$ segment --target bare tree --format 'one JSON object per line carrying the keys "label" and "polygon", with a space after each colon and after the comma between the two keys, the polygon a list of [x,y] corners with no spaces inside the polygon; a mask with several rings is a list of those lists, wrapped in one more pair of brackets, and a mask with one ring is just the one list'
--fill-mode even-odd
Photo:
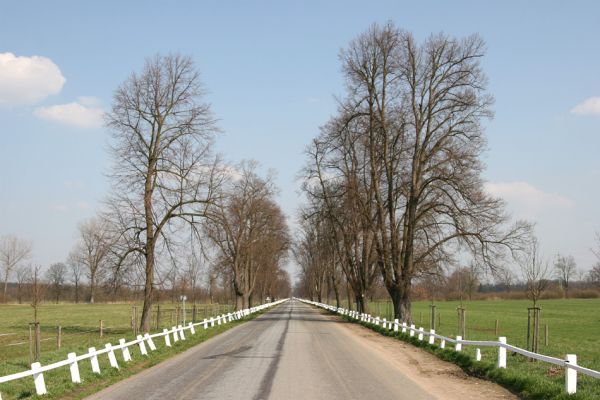
{"label": "bare tree", "polygon": [[13,235],[4,235],[0,237],[0,266],[2,273],[4,282],[2,302],[6,302],[8,282],[13,271],[20,263],[28,258],[31,254],[31,244]]}
{"label": "bare tree", "polygon": [[283,213],[273,199],[276,191],[270,177],[263,179],[256,174],[257,163],[246,162],[239,165],[240,176],[233,179],[223,189],[222,197],[225,201],[216,204],[212,207],[211,218],[205,220],[204,231],[218,251],[218,264],[232,273],[232,282],[236,297],[236,308],[241,309],[249,306],[261,270],[272,263],[278,263],[286,255],[289,243],[289,234]]}
{"label": "bare tree", "polygon": [[31,269],[29,266],[21,265],[15,269],[17,282],[17,300],[19,304],[22,304],[23,296],[23,291],[26,285],[31,279]]}
{"label": "bare tree", "polygon": [[549,263],[542,258],[539,249],[539,243],[537,238],[533,237],[528,246],[518,257],[518,263],[520,267],[523,280],[525,281],[527,297],[533,302],[533,308],[537,307],[537,302],[549,285],[548,275],[549,277]]}
{"label": "bare tree", "polygon": [[157,253],[162,248],[168,252],[173,240],[172,232],[177,229],[177,224],[194,224],[198,218],[205,216],[208,205],[213,202],[213,192],[217,182],[215,160],[211,159],[210,146],[216,130],[215,121],[209,105],[203,102],[203,93],[198,74],[190,58],[177,55],[156,56],[147,60],[141,73],[133,73],[114,93],[112,109],[106,120],[113,133],[112,151],[114,161],[113,174],[114,191],[111,198],[109,214],[120,236],[121,260],[133,253],[142,254],[144,261],[144,301],[141,323],[142,330],[148,331],[150,312],[154,297],[153,290],[155,282]]}
{"label": "bare tree", "polygon": [[[528,224],[520,222],[511,227],[505,226],[508,220],[502,201],[491,197],[486,193],[481,175],[483,168],[480,158],[486,146],[481,122],[491,117],[492,98],[486,91],[486,79],[479,62],[484,53],[484,42],[476,34],[459,40],[442,34],[431,36],[421,45],[409,34],[389,23],[383,27],[375,25],[352,42],[340,55],[348,88],[346,97],[341,100],[339,114],[326,125],[309,150],[311,162],[306,174],[307,181],[318,180],[321,190],[307,190],[311,196],[324,199],[330,211],[337,202],[339,214],[329,212],[328,218],[335,218],[341,232],[361,248],[362,271],[374,265],[378,268],[393,302],[396,318],[411,320],[411,291],[414,278],[454,261],[452,256],[470,252],[479,264],[497,270],[503,256],[519,248],[529,229]],[[355,293],[363,289],[355,287]]]}
{"label": "bare tree", "polygon": [[46,273],[46,278],[48,283],[52,286],[54,291],[56,304],[60,303],[59,302],[61,293],[67,277],[67,266],[63,263],[58,263],[51,264]]}
{"label": "bare tree", "polygon": [[96,286],[105,270],[111,249],[113,245],[113,239],[109,230],[107,223],[104,219],[96,217],[83,222],[79,226],[79,239],[74,248],[70,256],[70,263],[84,265],[89,282],[89,296],[88,301],[94,304]]}
{"label": "bare tree", "polygon": [[75,294],[75,304],[79,303],[79,294],[81,281],[84,271],[85,266],[80,260],[78,256],[73,253],[71,253],[68,258],[67,264],[70,271],[70,281],[74,284]]}
{"label": "bare tree", "polygon": [[34,322],[38,322],[38,312],[39,306],[43,300],[46,287],[43,282],[41,276],[41,266],[36,264],[36,265],[30,267],[30,294],[31,302],[30,304],[33,309],[34,313]]}
{"label": "bare tree", "polygon": [[515,282],[515,276],[512,270],[506,266],[497,270],[496,274],[497,282],[501,284],[505,288],[507,292],[510,292]]}
{"label": "bare tree", "polygon": [[577,268],[575,260],[573,256],[562,256],[558,254],[555,261],[554,265],[555,273],[561,285],[565,292],[565,295],[568,299],[569,295],[569,289],[570,283],[577,273]]}

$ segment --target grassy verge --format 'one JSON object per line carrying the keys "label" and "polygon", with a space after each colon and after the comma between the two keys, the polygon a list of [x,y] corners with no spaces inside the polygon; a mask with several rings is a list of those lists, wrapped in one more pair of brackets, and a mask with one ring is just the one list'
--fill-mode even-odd
{"label": "grassy verge", "polygon": [[567,395],[564,386],[564,369],[553,365],[541,362],[531,362],[519,355],[508,353],[507,369],[496,368],[496,349],[483,353],[486,355],[482,361],[476,361],[474,354],[475,348],[469,346],[463,347],[463,352],[457,352],[452,348],[441,349],[438,345],[429,345],[426,338],[420,342],[417,337],[411,337],[406,333],[397,332],[364,322],[357,321],[344,315],[347,321],[360,324],[367,328],[393,338],[404,341],[431,353],[443,360],[454,363],[463,369],[467,374],[492,381],[506,388],[520,397],[529,400],[544,400],[548,399],[565,400],[591,400],[600,398],[600,382],[590,377],[578,375],[578,392],[574,395]]}
{"label": "grassy verge", "polygon": [[[127,363],[123,362],[121,350],[115,352],[121,370],[111,368],[106,355],[99,356],[101,374],[94,374],[91,370],[91,365],[89,361],[79,361],[79,366],[82,384],[72,384],[68,367],[63,367],[44,373],[48,394],[42,397],[36,395],[32,377],[30,377],[6,383],[0,385],[0,392],[3,400],[10,399],[80,399],[161,362],[240,324],[257,317],[262,312],[257,312],[239,320],[220,325],[204,330],[202,326],[197,327],[195,336],[186,330],[186,340],[173,343],[171,348],[166,347],[163,338],[155,338],[155,343],[158,349],[147,356],[140,355],[139,346],[131,346],[130,350],[133,360]],[[43,356],[41,362],[44,365],[64,359],[67,353],[73,351],[79,354],[87,352],[87,347],[81,345],[63,352],[61,357],[59,352],[53,352],[52,356],[48,355]]]}

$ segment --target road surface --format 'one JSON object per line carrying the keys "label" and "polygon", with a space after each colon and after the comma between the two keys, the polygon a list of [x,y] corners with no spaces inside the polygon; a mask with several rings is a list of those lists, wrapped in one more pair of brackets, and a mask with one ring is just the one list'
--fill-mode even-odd
{"label": "road surface", "polygon": [[143,372],[116,384],[96,394],[88,399],[219,399],[254,400],[279,399],[283,400],[308,399],[412,399],[497,399],[514,398],[507,392],[490,383],[467,377],[456,367],[439,361],[432,356],[393,339],[385,338],[357,325],[344,322],[337,318],[298,301],[287,301],[257,318],[225,332],[189,350]]}

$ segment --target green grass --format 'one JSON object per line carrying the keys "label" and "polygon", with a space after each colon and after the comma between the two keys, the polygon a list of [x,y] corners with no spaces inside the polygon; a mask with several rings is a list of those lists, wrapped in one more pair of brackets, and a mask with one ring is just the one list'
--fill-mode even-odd
{"label": "green grass", "polygon": [[[471,374],[488,378],[499,383],[527,399],[600,399],[600,381],[580,374],[578,378],[578,396],[565,396],[564,391],[564,370],[560,367],[542,362],[532,362],[519,355],[508,355],[506,371],[495,368],[497,357],[497,349],[482,348],[482,362],[475,361],[475,348],[470,346],[463,347],[463,352],[458,354],[451,350],[443,350],[423,343],[404,335],[399,335],[403,339],[424,347],[442,358],[456,363]],[[568,354],[577,354],[578,364],[600,371],[600,299],[570,299],[568,300],[546,300],[542,302],[540,353],[561,358]],[[467,311],[466,318],[467,322],[466,339],[477,340],[497,340],[498,336],[507,336],[507,343],[526,348],[527,310],[530,302],[515,300],[463,301],[463,306]],[[436,302],[436,311],[441,317],[435,332],[446,336],[455,337],[458,331],[457,314],[458,302]],[[413,307],[413,319],[416,326],[421,326],[428,330],[430,326],[430,302],[414,302]],[[370,304],[370,314],[391,319],[391,308],[388,302],[375,302]],[[549,345],[544,344],[544,327],[546,323],[549,329]],[[495,320],[499,320],[499,331],[496,336],[495,328]]]}
{"label": "green grass", "polygon": [[[130,340],[134,338],[131,328],[131,304],[46,304],[41,306],[38,312],[41,329],[42,342],[41,363],[44,365],[65,359],[69,352],[87,353],[89,347],[103,348],[106,343],[118,344],[118,339],[123,338]],[[106,354],[99,357],[102,375],[92,374],[89,361],[79,362],[81,377],[85,385],[75,385],[70,382],[69,369],[65,367],[44,373],[49,395],[43,398],[79,398],[98,390],[205,340],[239,323],[234,322],[205,330],[197,328],[195,336],[186,332],[186,341],[178,341],[171,350],[166,348],[162,338],[155,340],[158,350],[151,353],[150,357],[141,357],[138,346],[130,348],[135,361],[124,365],[120,351],[115,352],[122,371],[116,371],[109,366]],[[32,318],[32,308],[24,305],[0,305],[0,334],[11,333],[0,337],[0,377],[29,369],[29,343],[17,345],[12,344],[28,341],[28,323]],[[16,381],[0,384],[1,399],[36,397],[32,378],[24,378]],[[161,327],[170,327],[176,324],[176,315],[170,316],[170,309],[175,309],[176,305],[161,305]],[[198,306],[197,320],[203,320],[205,311],[209,315],[231,311],[231,306]],[[63,326],[62,348],[58,349],[56,343],[56,325]],[[99,319],[104,321],[105,328],[103,338],[99,337]],[[187,321],[191,320],[191,307],[187,313]]]}

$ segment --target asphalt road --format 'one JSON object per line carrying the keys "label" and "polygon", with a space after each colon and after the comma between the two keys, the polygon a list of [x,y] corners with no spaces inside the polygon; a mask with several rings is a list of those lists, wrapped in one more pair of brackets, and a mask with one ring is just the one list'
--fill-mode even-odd
{"label": "asphalt road", "polygon": [[323,315],[320,311],[297,301],[288,301],[255,319],[223,333],[171,359],[95,394],[89,399],[122,399],[126,400],[145,399],[283,399],[287,400],[302,399],[410,399],[414,400],[434,398],[413,381],[403,375],[380,353],[369,351],[368,347],[357,345],[357,335],[344,327],[344,323],[331,317]]}

